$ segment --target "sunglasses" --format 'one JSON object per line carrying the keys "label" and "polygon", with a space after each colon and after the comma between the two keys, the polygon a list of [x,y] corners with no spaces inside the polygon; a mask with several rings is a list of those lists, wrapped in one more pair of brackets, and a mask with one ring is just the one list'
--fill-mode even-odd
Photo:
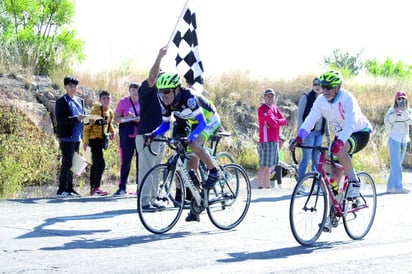
{"label": "sunglasses", "polygon": [[335,87],[333,87],[330,85],[321,85],[321,89],[324,90],[330,90],[334,88]]}
{"label": "sunglasses", "polygon": [[406,101],[406,98],[403,98],[401,97],[397,99],[400,101]]}
{"label": "sunglasses", "polygon": [[159,89],[159,93],[164,94],[169,94],[174,90],[172,89]]}
{"label": "sunglasses", "polygon": [[313,86],[319,86],[321,84],[317,83],[313,83]]}

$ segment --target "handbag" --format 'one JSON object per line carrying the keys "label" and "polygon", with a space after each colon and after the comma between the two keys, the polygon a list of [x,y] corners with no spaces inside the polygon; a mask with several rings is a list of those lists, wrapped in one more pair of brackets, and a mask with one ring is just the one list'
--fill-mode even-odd
{"label": "handbag", "polygon": [[101,115],[103,118],[101,125],[102,125],[102,147],[105,151],[106,150],[109,148],[110,136],[109,130],[110,126],[110,119],[108,125],[107,132],[104,132],[104,122],[103,109],[101,105]]}
{"label": "handbag", "polygon": [[[134,130],[130,133],[128,133],[128,137],[131,138],[135,138],[137,134],[137,124],[135,123],[131,123],[132,125],[132,130]],[[130,103],[133,108],[134,112],[136,117],[139,116],[136,109],[134,104],[131,98],[131,96],[129,96]]]}

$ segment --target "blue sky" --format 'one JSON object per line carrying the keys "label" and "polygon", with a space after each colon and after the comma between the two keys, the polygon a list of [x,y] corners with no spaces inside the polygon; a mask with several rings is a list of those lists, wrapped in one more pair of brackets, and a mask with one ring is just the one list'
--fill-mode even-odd
{"label": "blue sky", "polygon": [[[395,61],[401,60],[405,63],[412,64],[412,42],[409,36],[412,18],[407,5],[408,1],[395,0],[359,1],[352,0],[342,1],[314,0],[310,1],[300,0],[279,1],[263,0],[195,0],[198,26],[199,52],[205,69],[205,76],[233,70],[249,70],[252,74],[274,78],[307,73],[319,74],[322,70],[320,66],[324,56],[329,56],[335,48],[354,54],[364,49],[361,59],[376,58],[381,61],[390,56]],[[152,64],[159,49],[167,43],[186,0],[76,0],[76,26],[80,39],[85,40],[86,61],[79,69],[96,71],[114,66],[129,58],[135,60],[139,67],[147,70]],[[161,67],[173,67],[173,56],[167,56]]]}

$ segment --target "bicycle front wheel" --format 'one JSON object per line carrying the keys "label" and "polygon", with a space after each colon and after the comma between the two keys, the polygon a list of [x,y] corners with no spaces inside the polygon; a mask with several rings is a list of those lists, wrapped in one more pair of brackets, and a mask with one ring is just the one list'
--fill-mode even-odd
{"label": "bicycle front wheel", "polygon": [[[157,234],[162,234],[172,229],[179,219],[182,213],[184,204],[184,186],[182,178],[179,172],[177,172],[175,168],[166,164],[161,164],[153,167],[144,177],[139,188],[137,199],[137,210],[141,221],[144,227],[151,232]],[[181,193],[177,194],[177,189]]]}
{"label": "bicycle front wheel", "polygon": [[218,181],[213,189],[209,190],[209,198],[207,212],[210,219],[213,224],[220,229],[227,230],[232,229],[241,223],[247,213],[251,199],[251,186],[249,178],[245,170],[240,166],[236,164],[227,164],[222,168],[223,172],[220,180]]}
{"label": "bicycle front wheel", "polygon": [[361,184],[360,197],[353,201],[346,201],[345,210],[345,215],[343,219],[344,228],[349,237],[355,240],[362,239],[368,233],[371,228],[373,224],[376,212],[377,201],[377,197],[376,190],[374,182],[372,178],[367,172],[361,172],[357,174]]}
{"label": "bicycle front wheel", "polygon": [[293,235],[297,242],[304,246],[312,245],[321,235],[328,213],[328,198],[324,183],[320,179],[319,174],[311,172],[305,175],[296,185],[293,191],[290,203],[289,213],[290,225]]}

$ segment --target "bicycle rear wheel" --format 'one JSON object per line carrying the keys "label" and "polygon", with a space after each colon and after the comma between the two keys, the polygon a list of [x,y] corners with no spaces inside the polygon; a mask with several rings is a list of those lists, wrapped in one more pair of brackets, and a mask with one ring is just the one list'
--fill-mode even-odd
{"label": "bicycle rear wheel", "polygon": [[231,154],[227,152],[221,152],[216,155],[216,159],[219,165],[222,166],[227,165],[225,164],[235,163],[235,161]]}
{"label": "bicycle rear wheel", "polygon": [[301,245],[306,246],[313,244],[321,235],[328,213],[328,198],[324,183],[320,179],[320,175],[316,173],[312,172],[305,175],[296,185],[293,191],[290,203],[289,214],[291,230],[294,237]]}
{"label": "bicycle rear wheel", "polygon": [[231,163],[233,164],[228,164],[223,167],[223,173],[219,181],[213,189],[209,190],[209,198],[207,212],[210,219],[213,224],[220,229],[227,230],[232,229],[241,223],[247,213],[251,199],[251,187],[249,178],[245,170],[241,166]]}
{"label": "bicycle rear wheel", "polygon": [[368,233],[371,228],[373,224],[376,212],[377,201],[377,197],[376,190],[374,182],[372,178],[367,172],[361,172],[357,174],[361,184],[360,197],[354,201],[346,201],[345,210],[345,215],[343,219],[344,228],[349,237],[355,240],[362,239]]}
{"label": "bicycle rear wheel", "polygon": [[175,168],[166,164],[155,165],[145,176],[139,188],[137,199],[137,210],[141,221],[145,228],[151,232],[157,234],[162,234],[172,229],[179,219],[183,210],[185,196],[183,191],[181,191],[181,195],[176,195],[176,189],[185,190],[182,178],[179,172],[176,172]]}

